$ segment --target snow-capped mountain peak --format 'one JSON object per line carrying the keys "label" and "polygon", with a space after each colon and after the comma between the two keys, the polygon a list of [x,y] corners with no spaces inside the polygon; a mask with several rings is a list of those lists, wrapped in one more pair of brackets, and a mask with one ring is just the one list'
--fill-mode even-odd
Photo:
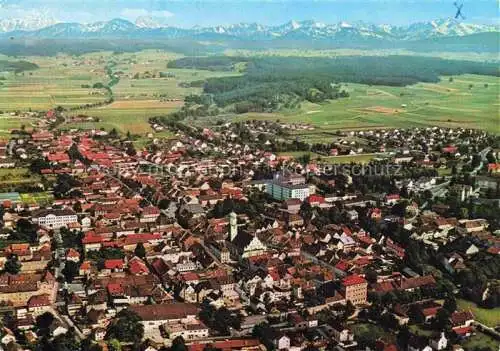
{"label": "snow-capped mountain peak", "polygon": [[70,23],[58,23],[54,20],[38,18],[33,18],[30,24],[13,22],[0,21],[0,32],[9,32],[15,30],[24,30],[26,36],[50,38],[104,37],[123,36],[140,38],[159,37],[166,39],[193,37],[213,37],[220,36],[256,40],[273,40],[281,38],[307,40],[329,40],[339,38],[348,40],[357,38],[365,40],[371,38],[393,41],[417,40],[448,36],[462,36],[486,32],[498,32],[498,26],[468,24],[449,18],[417,23],[406,26],[394,26],[386,24],[372,24],[360,22],[349,23],[344,21],[333,24],[326,24],[312,20],[302,21],[293,20],[281,25],[269,26],[253,23],[242,23],[230,25],[221,25],[210,27],[196,27],[189,29],[176,28],[167,25],[165,20],[147,16],[138,18],[134,23],[121,19],[86,24]]}
{"label": "snow-capped mountain peak", "polygon": [[33,11],[27,13],[24,17],[20,18],[8,18],[0,19],[0,32],[25,31],[33,31],[41,29],[58,23],[58,21],[46,11],[38,12]]}
{"label": "snow-capped mountain peak", "polygon": [[344,28],[350,28],[354,27],[350,24],[346,22],[342,21],[341,23],[340,21],[339,27]]}

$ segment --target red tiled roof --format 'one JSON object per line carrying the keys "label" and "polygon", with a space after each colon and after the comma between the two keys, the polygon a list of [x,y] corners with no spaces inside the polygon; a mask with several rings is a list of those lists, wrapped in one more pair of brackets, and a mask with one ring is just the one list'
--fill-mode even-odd
{"label": "red tiled roof", "polygon": [[431,307],[429,308],[425,308],[422,310],[422,314],[426,317],[434,316],[436,315],[438,311],[441,307]]}
{"label": "red tiled roof", "polygon": [[124,263],[125,262],[121,259],[109,259],[104,261],[104,268],[107,269],[123,269]]}
{"label": "red tiled roof", "polygon": [[91,265],[90,261],[84,261],[80,266],[80,268],[78,269],[85,271],[90,270],[91,266]]}
{"label": "red tiled roof", "polygon": [[349,267],[349,263],[345,261],[342,260],[338,262],[335,266],[335,268],[336,268],[342,271],[347,271]]}
{"label": "red tiled roof", "polygon": [[445,153],[453,153],[457,151],[459,149],[455,146],[449,146],[442,148],[442,152]]}
{"label": "red tiled roof", "polygon": [[111,296],[112,295],[122,295],[124,292],[123,286],[121,284],[117,283],[110,283],[107,285],[107,289]]}
{"label": "red tiled roof", "polygon": [[456,311],[450,316],[450,320],[453,325],[456,326],[464,325],[467,321],[474,320],[474,315],[469,311]]}
{"label": "red tiled roof", "polygon": [[195,343],[188,345],[188,351],[200,351],[204,350],[208,345],[216,349],[220,349],[224,351],[241,349],[246,348],[257,348],[260,344],[259,340],[255,339],[235,339],[231,340],[216,341],[215,343]]}
{"label": "red tiled roof", "polygon": [[325,202],[325,201],[324,197],[317,195],[311,195],[305,200],[309,203],[319,203],[321,204]]}
{"label": "red tiled roof", "polygon": [[362,277],[358,275],[353,275],[345,277],[342,281],[342,284],[345,286],[349,286],[363,284],[364,284],[368,282]]}
{"label": "red tiled roof", "polygon": [[460,327],[451,329],[456,333],[456,334],[461,336],[469,334],[473,332],[473,328],[470,326],[466,327]]}
{"label": "red tiled roof", "polygon": [[65,152],[61,152],[59,153],[52,153],[47,156],[47,157],[50,162],[70,162],[70,158],[69,158],[68,154],[64,153]]}
{"label": "red tiled roof", "polygon": [[144,262],[140,259],[136,257],[135,257],[129,261],[128,266],[130,273],[135,274],[149,273],[149,270]]}
{"label": "red tiled roof", "polygon": [[158,207],[154,206],[149,206],[144,208],[142,214],[146,216],[147,215],[159,215],[160,213],[160,211]]}
{"label": "red tiled roof", "polygon": [[398,194],[390,194],[386,196],[386,200],[395,200],[400,199],[400,195]]}
{"label": "red tiled roof", "polygon": [[41,295],[33,296],[29,299],[27,304],[29,308],[45,306],[50,306],[51,304],[49,297],[49,295],[45,294]]}
{"label": "red tiled roof", "polygon": [[143,321],[162,320],[181,319],[185,318],[190,315],[197,315],[199,308],[194,304],[184,303],[180,303],[175,303],[152,305],[138,305],[130,306],[129,309],[138,314]]}
{"label": "red tiled roof", "polygon": [[88,231],[90,232],[86,232],[82,241],[83,244],[87,244],[102,243],[104,240],[104,238],[92,231]]}
{"label": "red tiled roof", "polygon": [[182,280],[187,282],[190,281],[195,281],[199,280],[199,275],[193,272],[186,272],[181,274],[181,278]]}
{"label": "red tiled roof", "polygon": [[492,247],[488,248],[487,252],[491,254],[496,255],[500,254],[500,248],[496,247]]}
{"label": "red tiled roof", "polygon": [[66,257],[75,258],[81,257],[80,256],[79,252],[72,248],[71,248],[67,250]]}
{"label": "red tiled roof", "polygon": [[407,289],[411,289],[424,286],[437,284],[436,283],[435,278],[431,275],[426,275],[428,276],[423,276],[405,279],[402,281],[401,288],[406,290]]}

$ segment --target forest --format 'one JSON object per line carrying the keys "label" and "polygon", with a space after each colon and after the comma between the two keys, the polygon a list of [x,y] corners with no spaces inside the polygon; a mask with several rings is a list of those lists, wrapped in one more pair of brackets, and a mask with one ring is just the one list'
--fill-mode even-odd
{"label": "forest", "polygon": [[334,58],[270,57],[240,58],[239,57],[189,57],[169,62],[167,67],[226,71],[246,67],[244,76],[209,78],[204,85],[204,93],[210,95],[213,102],[222,108],[233,105],[236,113],[273,111],[283,108],[295,108],[304,100],[316,103],[348,96],[347,92],[342,89],[341,83],[358,83],[372,85],[405,86],[421,82],[438,82],[441,75],[476,74],[499,76],[499,70],[496,64],[425,57],[403,56],[372,57],[368,56],[349,56]]}
{"label": "forest", "polygon": [[89,53],[105,51],[110,51],[118,53],[129,52],[134,52],[151,49],[155,49],[178,53],[188,56],[204,55],[211,54],[220,53],[222,46],[218,45],[205,45],[193,40],[176,40],[132,39],[111,38],[107,39],[57,39],[31,38],[27,40],[20,38],[13,37],[12,39],[4,38],[0,38],[0,53],[9,56],[55,56],[61,53],[73,55],[81,55]]}
{"label": "forest", "polygon": [[12,72],[21,73],[19,72],[34,70],[39,68],[39,66],[34,63],[22,60],[20,61],[14,61],[0,60],[0,72]]}

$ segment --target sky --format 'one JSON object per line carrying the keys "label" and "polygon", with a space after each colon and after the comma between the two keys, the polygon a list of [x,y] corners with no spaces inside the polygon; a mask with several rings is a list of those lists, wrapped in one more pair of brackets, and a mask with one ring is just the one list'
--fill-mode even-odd
{"label": "sky", "polygon": [[[441,18],[453,17],[456,11],[452,0],[0,0],[0,19],[43,16],[66,22],[82,22],[86,23],[117,18],[123,18],[133,21],[140,16],[151,16],[169,25],[188,28],[195,26],[225,25],[244,22],[248,23],[253,22],[268,25],[282,24],[291,20],[314,20],[326,23],[349,22],[363,21],[372,23],[402,25]],[[457,0],[464,4],[463,11],[467,23],[488,24],[499,24],[499,0]]]}

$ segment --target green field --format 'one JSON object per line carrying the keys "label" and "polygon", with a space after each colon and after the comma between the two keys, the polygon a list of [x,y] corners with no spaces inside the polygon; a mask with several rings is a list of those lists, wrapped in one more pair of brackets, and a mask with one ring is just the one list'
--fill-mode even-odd
{"label": "green field", "polygon": [[[188,82],[203,80],[211,77],[232,76],[237,74],[233,72],[224,72],[182,69],[173,69],[165,67],[162,71],[168,72],[174,75],[174,77],[168,78],[149,78],[135,79],[126,77],[120,80],[120,82],[113,88],[115,95],[118,100],[138,99],[148,99],[155,98],[162,95],[169,99],[181,99],[187,95],[200,93],[202,89],[198,87],[183,87],[179,84]],[[151,66],[150,70],[154,72]]]}
{"label": "green field", "polygon": [[367,163],[376,157],[377,157],[377,154],[363,154],[353,155],[331,156],[325,156],[312,152],[305,151],[305,152],[300,151],[298,152],[286,152],[278,153],[278,155],[285,156],[290,156],[296,158],[300,157],[304,155],[309,154],[312,161],[318,160],[324,163],[336,164],[355,163]]}
{"label": "green field", "polygon": [[26,168],[0,168],[0,186],[11,185],[34,182],[39,180],[38,176],[33,174]]}
{"label": "green field", "polygon": [[474,336],[470,337],[463,345],[466,350],[473,350],[477,348],[481,348],[482,349],[487,348],[493,351],[497,351],[499,347],[499,342],[492,337],[488,335],[478,331],[476,331]]}
{"label": "green field", "polygon": [[461,299],[457,299],[457,303],[459,308],[463,310],[471,310],[475,317],[477,321],[482,323],[491,327],[495,327],[500,325],[500,308],[491,309],[487,309],[481,308],[477,306],[472,302],[465,300]]}
{"label": "green field", "polygon": [[21,201],[24,203],[29,204],[36,204],[40,205],[47,204],[51,204],[54,199],[54,196],[50,193],[44,192],[40,192],[42,193],[26,193],[20,194]]}
{"label": "green field", "polygon": [[[70,123],[62,125],[61,128],[103,128],[108,129],[115,128],[122,132],[130,131],[134,133],[141,134],[151,131],[147,120],[153,116],[168,114],[181,106],[183,97],[187,95],[200,92],[201,88],[182,87],[181,84],[216,76],[233,75],[239,74],[234,72],[216,72],[176,69],[167,69],[168,61],[179,57],[180,55],[154,50],[135,53],[116,54],[109,52],[94,53],[78,56],[60,55],[56,57],[25,57],[26,60],[37,64],[40,68],[36,70],[22,73],[7,72],[1,73],[0,88],[0,111],[44,111],[57,106],[68,108],[101,102],[109,98],[105,90],[91,88],[94,84],[100,82],[106,85],[109,79],[104,68],[112,63],[112,71],[120,74],[120,81],[112,88],[115,101],[113,104],[91,109],[82,109],[68,113],[70,115],[85,114],[100,118],[99,123]],[[29,128],[31,121],[12,118],[8,116],[0,117],[0,136],[9,134],[11,129],[20,127],[24,124]],[[142,75],[147,72],[158,76],[159,72],[169,72],[173,76],[168,78],[150,78],[132,79],[137,72]]]}
{"label": "green field", "polygon": [[357,340],[365,340],[363,341],[369,340],[374,341],[380,339],[386,342],[391,343],[395,341],[395,335],[391,333],[387,332],[381,327],[377,325],[369,323],[364,323],[361,322],[350,325],[351,329]]}
{"label": "green field", "polygon": [[3,113],[5,114],[0,114],[0,140],[8,140],[11,135],[11,130],[16,129],[20,129],[24,126],[26,130],[30,130],[35,123],[36,119],[27,117],[14,116],[7,113]]}
{"label": "green field", "polygon": [[[86,110],[85,114],[91,116],[100,118],[100,122],[84,122],[63,124],[61,128],[66,129],[70,128],[93,129],[98,129],[103,128],[107,130],[114,128],[121,132],[125,133],[128,131],[135,134],[144,134],[152,131],[149,125],[148,121],[150,117],[168,114],[180,107],[181,103],[161,103],[156,101],[152,101],[148,104],[149,100],[145,101],[117,101],[113,104],[98,108]],[[71,113],[75,115],[81,113],[81,111]]]}

